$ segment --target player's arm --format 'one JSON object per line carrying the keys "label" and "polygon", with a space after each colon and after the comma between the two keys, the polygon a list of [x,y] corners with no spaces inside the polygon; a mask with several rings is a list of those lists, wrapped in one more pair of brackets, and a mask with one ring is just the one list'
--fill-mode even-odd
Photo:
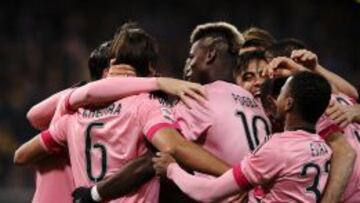
{"label": "player's arm", "polygon": [[342,128],[344,128],[349,124],[353,123],[354,122],[360,122],[360,105],[356,104],[351,106],[342,105],[335,101],[331,101],[329,106],[326,111],[326,115],[333,120],[336,124]]}
{"label": "player's arm", "polygon": [[58,103],[65,90],[55,94],[35,105],[27,112],[27,118],[31,125],[35,128],[39,130],[43,130],[48,128],[52,118],[54,114]]}
{"label": "player's arm", "polygon": [[328,145],[329,145],[333,152],[331,160],[330,170],[329,177],[327,183],[321,202],[324,203],[339,202],[348,182],[350,176],[351,176],[356,157],[356,153],[347,141],[343,135],[343,134],[338,131],[332,133],[325,138]]}
{"label": "player's arm", "polygon": [[185,139],[178,131],[173,128],[165,127],[160,129],[152,135],[148,136],[149,141],[161,152],[166,152],[170,154],[182,165],[187,168],[204,173],[209,174],[216,176],[220,176],[231,168],[227,163],[219,159],[196,144]]}
{"label": "player's arm", "polygon": [[31,165],[36,163],[43,158],[44,158],[49,155],[48,151],[44,149],[43,145],[41,144],[40,135],[37,135],[29,141],[25,143],[17,149],[14,155],[14,163],[17,165]]}
{"label": "player's arm", "polygon": [[40,164],[41,160],[50,154],[57,153],[61,152],[65,146],[66,140],[66,134],[67,116],[62,116],[58,121],[51,125],[48,130],[44,130],[38,135],[18,148],[15,153],[14,158],[14,163],[20,165]]}
{"label": "player's arm", "polygon": [[146,154],[129,162],[113,175],[106,179],[98,183],[91,188],[81,187],[78,188],[72,193],[74,202],[89,202],[93,201],[98,202],[105,200],[109,201],[123,196],[136,189],[153,178],[155,174],[155,171],[152,165],[152,161],[151,160],[153,156],[152,151]]}
{"label": "player's arm", "polygon": [[154,158],[154,166],[156,170],[158,175],[164,175],[175,182],[176,185],[185,193],[192,198],[198,201],[203,202],[216,202],[235,194],[243,194],[246,190],[242,189],[237,183],[234,177],[233,170],[230,169],[221,176],[215,179],[211,179],[200,177],[194,176],[188,173],[181,168],[178,164],[174,162],[173,158],[167,153],[159,153],[159,157]]}
{"label": "player's arm", "polygon": [[202,100],[205,95],[205,93],[201,85],[194,83],[179,80],[170,78],[147,78],[125,77],[112,77],[93,82],[77,89],[71,94],[68,100],[68,107],[71,109],[76,109],[82,107],[91,105],[93,106],[100,105],[120,99],[131,95],[135,95],[140,93],[161,90],[168,93],[179,96],[186,103],[186,95],[198,100]]}
{"label": "player's arm", "polygon": [[291,56],[292,59],[318,74],[322,75],[324,77],[332,84],[334,93],[341,92],[356,100],[359,96],[359,95],[356,88],[344,79],[338,75],[330,71],[321,65],[319,64],[318,59],[316,54],[308,50],[302,49],[300,50],[294,50]]}

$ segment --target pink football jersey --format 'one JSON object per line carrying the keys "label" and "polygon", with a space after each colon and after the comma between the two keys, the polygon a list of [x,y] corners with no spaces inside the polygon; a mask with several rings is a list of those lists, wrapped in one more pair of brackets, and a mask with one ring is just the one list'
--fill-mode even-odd
{"label": "pink football jersey", "polygon": [[[143,95],[128,97],[115,102],[101,109],[92,110],[88,109],[82,109],[71,115],[65,115],[61,118],[46,131],[41,134],[42,141],[46,149],[50,151],[57,152],[62,147],[67,146],[69,150],[73,174],[76,187],[83,186],[91,186],[105,178],[115,173],[125,164],[129,161],[142,155],[147,152],[146,141],[145,134],[149,139],[158,130],[164,127],[169,127],[173,126],[173,121],[170,110],[160,104],[159,100],[152,97],[148,94],[141,94]],[[158,202],[159,185],[158,180],[155,178],[148,183],[144,185],[136,192],[111,202]]]}
{"label": "pink football jersey", "polygon": [[[36,188],[34,196],[32,202],[37,203],[52,202],[57,203],[72,202],[71,194],[75,187],[70,166],[69,156],[67,150],[63,150],[60,154],[55,154],[43,161],[41,165],[36,168]],[[37,109],[41,111],[37,113],[49,111],[47,108],[53,108],[53,104],[56,105],[56,109],[54,114],[51,120],[51,124],[56,122],[65,112],[62,103],[66,96],[66,95],[72,90],[68,89],[58,93],[58,101],[54,104],[54,102],[48,103],[52,107],[48,107],[44,102],[43,109]],[[53,187],[55,183],[56,187]]]}
{"label": "pink football jersey", "polygon": [[[357,158],[354,165],[353,172],[350,178],[347,186],[342,197],[342,202],[353,203],[360,202],[360,162],[359,158]],[[343,133],[345,137],[349,143],[355,151],[358,157],[360,157],[360,123],[351,123],[343,129]],[[339,129],[336,125],[328,116],[324,114],[319,120],[317,124],[317,130],[321,136],[325,139],[330,133]],[[343,105],[348,105],[350,106],[355,104],[355,101],[349,97],[343,94],[333,94],[331,99],[334,100]]]}
{"label": "pink football jersey", "polygon": [[320,136],[316,134],[312,134],[301,130],[295,131],[287,131],[282,133],[274,134],[269,141],[262,145],[257,150],[250,154],[238,165],[234,165],[233,172],[235,179],[241,188],[245,189],[260,185],[264,188],[264,195],[261,202],[282,202],[286,203],[293,202],[319,202],[327,180],[330,164],[331,150]]}
{"label": "pink football jersey", "polygon": [[250,93],[237,85],[221,81],[218,81],[204,86],[208,95],[208,101],[204,104],[200,104],[194,101],[190,101],[192,108],[187,108],[182,102],[174,107],[174,113],[183,135],[188,139],[202,143],[204,148],[215,155],[231,164],[237,163],[249,152],[253,151],[259,144],[265,140],[270,133],[271,128],[270,123],[260,105],[258,104]]}

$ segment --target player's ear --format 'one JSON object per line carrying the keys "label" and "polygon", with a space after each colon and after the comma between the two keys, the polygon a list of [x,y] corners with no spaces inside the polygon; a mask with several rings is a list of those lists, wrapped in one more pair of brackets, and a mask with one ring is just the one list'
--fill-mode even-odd
{"label": "player's ear", "polygon": [[286,97],[285,106],[285,111],[287,111],[287,112],[292,110],[294,107],[294,99],[292,97],[288,97],[287,99]]}
{"label": "player's ear", "polygon": [[214,61],[215,61],[217,54],[217,53],[216,49],[208,49],[206,53],[206,57],[205,60],[206,64],[209,64],[213,62]]}
{"label": "player's ear", "polygon": [[109,72],[109,68],[105,68],[102,73],[102,78],[106,78],[107,77]]}

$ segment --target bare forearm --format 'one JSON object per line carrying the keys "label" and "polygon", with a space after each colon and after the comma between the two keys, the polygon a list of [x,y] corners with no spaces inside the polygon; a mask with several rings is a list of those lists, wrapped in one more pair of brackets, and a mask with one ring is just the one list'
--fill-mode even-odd
{"label": "bare forearm", "polygon": [[322,66],[320,66],[320,65],[316,67],[315,72],[321,75],[327,79],[334,87],[335,85],[336,90],[345,94],[349,96],[350,97],[357,99],[359,96],[356,88],[344,79],[338,75],[328,70]]}
{"label": "bare forearm", "polygon": [[152,159],[152,152],[145,155],[129,162],[118,172],[112,176],[105,180],[98,183],[97,186],[100,195],[103,199],[110,200],[123,196],[136,189],[153,178],[155,174],[155,172],[152,166],[151,157]]}
{"label": "bare forearm", "polygon": [[354,164],[356,157],[356,155],[354,151],[348,143],[341,143],[336,146],[330,142],[329,144],[333,151],[329,176],[327,183],[321,203],[328,203],[335,202],[333,203],[339,202],[342,195],[347,185],[350,176],[351,176]]}

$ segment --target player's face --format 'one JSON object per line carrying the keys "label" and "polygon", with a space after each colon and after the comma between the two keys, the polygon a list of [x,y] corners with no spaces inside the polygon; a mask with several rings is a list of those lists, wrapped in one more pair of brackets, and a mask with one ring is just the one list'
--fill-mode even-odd
{"label": "player's face", "polygon": [[184,78],[190,81],[195,82],[199,82],[200,80],[201,75],[204,70],[206,70],[205,58],[206,54],[204,49],[199,45],[199,41],[198,41],[194,43],[193,43],[192,47],[191,47],[189,55],[186,61],[186,63],[184,69]]}
{"label": "player's face", "polygon": [[277,99],[276,106],[277,104],[277,118],[284,120],[285,119],[285,115],[288,108],[288,104],[289,94],[290,96],[289,91],[290,91],[289,84],[292,78],[293,77],[289,77],[288,79],[282,88],[279,95]]}
{"label": "player's face", "polygon": [[247,90],[255,97],[261,96],[260,95],[260,88],[266,78],[262,76],[261,77],[261,73],[268,65],[268,63],[264,60],[260,60],[254,59],[249,62],[249,63],[247,68],[238,75],[236,77],[236,83],[240,86]]}

